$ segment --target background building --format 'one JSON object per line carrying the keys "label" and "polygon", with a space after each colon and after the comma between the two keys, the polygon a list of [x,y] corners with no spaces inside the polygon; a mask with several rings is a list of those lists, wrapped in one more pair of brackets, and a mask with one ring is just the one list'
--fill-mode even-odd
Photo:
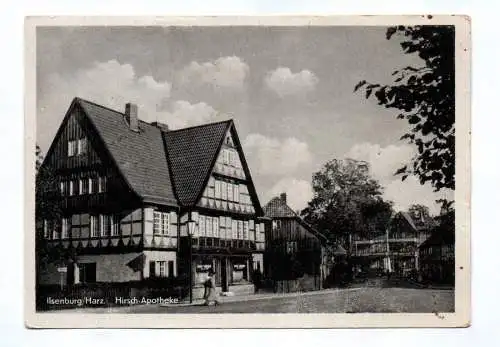
{"label": "background building", "polygon": [[363,271],[378,271],[383,272],[390,271],[402,276],[407,276],[413,271],[418,270],[420,266],[420,260],[419,247],[430,235],[432,230],[436,225],[435,220],[426,213],[424,209],[416,209],[406,212],[402,211],[395,214],[391,219],[387,230],[374,233],[368,237],[363,237],[355,236],[354,241],[354,255],[355,261]]}
{"label": "background building", "polygon": [[328,276],[333,267],[334,259],[334,249],[326,237],[307,223],[287,205],[287,196],[285,192],[278,197],[272,198],[264,208],[265,216],[271,219],[271,229],[266,233],[265,274],[274,281],[275,290],[281,292],[288,292],[300,290],[318,290],[322,288],[324,281]]}
{"label": "background building", "polygon": [[449,230],[438,228],[436,228],[428,239],[419,246],[420,262],[420,272],[422,281],[425,282],[454,285],[455,277],[455,254],[454,250],[455,246],[455,237],[454,230]]}

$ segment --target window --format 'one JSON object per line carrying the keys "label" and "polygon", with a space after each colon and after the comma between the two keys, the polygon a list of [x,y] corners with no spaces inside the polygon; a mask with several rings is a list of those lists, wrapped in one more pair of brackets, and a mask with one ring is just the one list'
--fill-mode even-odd
{"label": "window", "polygon": [[243,239],[248,240],[249,238],[249,223],[248,221],[244,221],[243,230]]}
{"label": "window", "polygon": [[226,226],[225,237],[227,239],[231,239],[231,231],[232,221],[231,217],[225,217],[225,228]]}
{"label": "window", "polygon": [[149,277],[152,278],[156,276],[156,272],[155,270],[156,266],[156,262],[154,261],[150,261],[149,264]]}
{"label": "window", "polygon": [[159,261],[158,264],[159,271],[158,272],[160,277],[165,277],[167,276],[166,271],[166,261]]}
{"label": "window", "polygon": [[153,228],[154,234],[161,235],[168,235],[169,233],[169,216],[168,212],[160,212],[156,211],[154,212],[153,223]]}
{"label": "window", "polygon": [[69,219],[67,218],[62,218],[62,223],[61,227],[62,227],[61,237],[62,239],[66,239],[69,238],[69,230],[71,226],[70,227]]}
{"label": "window", "polygon": [[69,194],[70,196],[74,195],[74,183],[71,179],[71,181],[69,181]]}
{"label": "window", "polygon": [[199,230],[200,236],[204,237],[206,233],[205,228],[205,216],[200,215],[199,218]]}
{"label": "window", "polygon": [[239,187],[236,183],[234,186],[234,190],[233,194],[234,196],[234,200],[235,202],[239,202]]}
{"label": "window", "polygon": [[107,187],[106,186],[107,181],[105,176],[101,176],[100,178],[99,176],[98,191],[100,193],[101,193],[105,192]]}
{"label": "window", "polygon": [[43,234],[45,239],[49,239],[50,235],[49,228],[49,222],[47,220],[43,220]]}
{"label": "window", "polygon": [[68,157],[74,156],[76,153],[76,141],[74,140],[70,140],[72,141],[68,141]]}
{"label": "window", "polygon": [[78,155],[82,154],[87,152],[87,140],[86,138],[82,138],[78,140]]}
{"label": "window", "polygon": [[229,163],[229,151],[225,149],[222,150],[223,154],[223,163],[226,165],[230,164]]}
{"label": "window", "polygon": [[119,226],[118,217],[114,215],[112,215],[110,216],[111,232],[111,236],[119,236]]}
{"label": "window", "polygon": [[99,229],[98,216],[94,215],[91,215],[90,217],[90,221],[91,237],[99,237]]}
{"label": "window", "polygon": [[243,237],[243,221],[239,220],[238,223],[238,228],[237,237],[238,239],[242,239]]}
{"label": "window", "polygon": [[65,183],[66,182],[62,181],[60,183],[60,193],[61,195],[65,195]]}
{"label": "window", "polygon": [[81,283],[95,283],[96,281],[96,264],[95,262],[93,263],[80,263],[79,266],[79,278]]}
{"label": "window", "polygon": [[105,215],[101,214],[100,217],[100,235],[103,236],[109,236],[110,234],[110,219],[108,215]]}
{"label": "window", "polygon": [[222,200],[227,200],[228,194],[228,192],[227,183],[223,181],[221,183],[221,196]]}
{"label": "window", "polygon": [[238,225],[238,221],[234,220],[232,220],[232,237],[233,239],[237,239],[238,237],[238,229],[237,231]]}
{"label": "window", "polygon": [[215,217],[213,219],[213,236],[217,238],[219,238],[219,218]]}
{"label": "window", "polygon": [[168,275],[169,277],[173,277],[175,276],[174,261],[168,261]]}
{"label": "window", "polygon": [[164,235],[168,235],[169,233],[169,214],[165,212],[163,213],[162,214],[162,234]]}
{"label": "window", "polygon": [[88,178],[88,192],[90,195],[93,191],[93,182],[92,178]]}
{"label": "window", "polygon": [[215,182],[215,197],[216,199],[220,199],[221,197],[221,181],[217,180]]}
{"label": "window", "polygon": [[99,193],[99,178],[89,178],[89,184],[90,186],[89,191],[93,193]]}
{"label": "window", "polygon": [[161,213],[155,211],[153,215],[153,230],[154,234],[160,234],[161,232]]}
{"label": "window", "polygon": [[48,224],[49,229],[51,234],[52,234],[52,239],[56,240],[60,238],[60,232],[57,228],[56,223],[53,221],[49,221]]}
{"label": "window", "polygon": [[295,253],[297,249],[297,242],[295,241],[287,241],[286,248],[287,246],[286,252],[290,254],[293,253]]}
{"label": "window", "polygon": [[226,224],[226,220],[225,216],[221,216],[220,218],[219,216],[219,236],[221,239],[225,239],[226,237],[226,230],[225,232]]}
{"label": "window", "polygon": [[80,194],[88,194],[89,192],[89,182],[87,179],[83,178],[79,180],[79,190]]}
{"label": "window", "polygon": [[206,220],[206,236],[208,237],[212,237],[213,235],[213,230],[212,217],[208,217],[207,215]]}
{"label": "window", "polygon": [[229,201],[233,201],[233,187],[232,183],[228,183],[227,185],[228,189],[228,196],[227,200]]}

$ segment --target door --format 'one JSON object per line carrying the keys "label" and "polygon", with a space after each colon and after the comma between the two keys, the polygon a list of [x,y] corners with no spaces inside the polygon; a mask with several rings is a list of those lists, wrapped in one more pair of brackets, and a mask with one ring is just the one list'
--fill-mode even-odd
{"label": "door", "polygon": [[227,258],[223,257],[220,262],[221,266],[221,286],[222,292],[227,292],[228,290],[227,270]]}

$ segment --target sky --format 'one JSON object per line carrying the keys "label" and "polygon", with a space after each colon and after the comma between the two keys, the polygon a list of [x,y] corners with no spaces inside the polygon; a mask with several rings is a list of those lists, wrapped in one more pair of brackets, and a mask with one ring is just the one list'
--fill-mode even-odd
{"label": "sky", "polygon": [[435,193],[430,185],[421,185],[414,176],[404,181],[392,174],[415,155],[415,148],[399,139],[409,128],[407,121],[396,119],[397,111],[384,108],[362,94],[352,92],[359,80],[390,84],[393,70],[406,66],[423,64],[417,56],[403,54],[397,40],[386,40],[384,27],[101,27],[44,27],[37,29],[37,143],[46,152],[73,98],[77,96],[122,111],[126,102],[135,102],[139,108],[139,118],[149,122],[162,121],[174,129],[230,118],[234,120],[262,206],[274,196],[286,191],[291,208],[302,209],[312,197],[311,178],[330,159],[352,158],[369,161],[371,173],[382,185],[384,198],[393,201],[396,210],[404,210],[416,203],[428,206],[434,215],[440,211],[435,199],[452,196],[452,191]]}

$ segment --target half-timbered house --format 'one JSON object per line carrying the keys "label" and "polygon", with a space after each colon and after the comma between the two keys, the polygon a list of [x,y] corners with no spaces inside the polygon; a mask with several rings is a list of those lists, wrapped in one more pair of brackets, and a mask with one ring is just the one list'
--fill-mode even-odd
{"label": "half-timbered house", "polygon": [[148,278],[190,276],[194,297],[199,297],[202,292],[200,288],[208,271],[213,269],[217,283],[222,291],[251,292],[252,269],[263,266],[263,255],[265,244],[263,214],[233,120],[170,131],[167,125],[159,123],[146,123],[138,118],[138,107],[133,104],[127,104],[124,111],[114,110],[76,97],[71,104],[41,166],[50,168],[58,182],[62,217],[58,220],[45,220],[38,224],[38,230],[52,247],[70,250],[74,256],[69,259],[53,259],[40,270],[40,284],[59,284],[63,272],[65,284],[100,282],[117,282],[140,281]]}

